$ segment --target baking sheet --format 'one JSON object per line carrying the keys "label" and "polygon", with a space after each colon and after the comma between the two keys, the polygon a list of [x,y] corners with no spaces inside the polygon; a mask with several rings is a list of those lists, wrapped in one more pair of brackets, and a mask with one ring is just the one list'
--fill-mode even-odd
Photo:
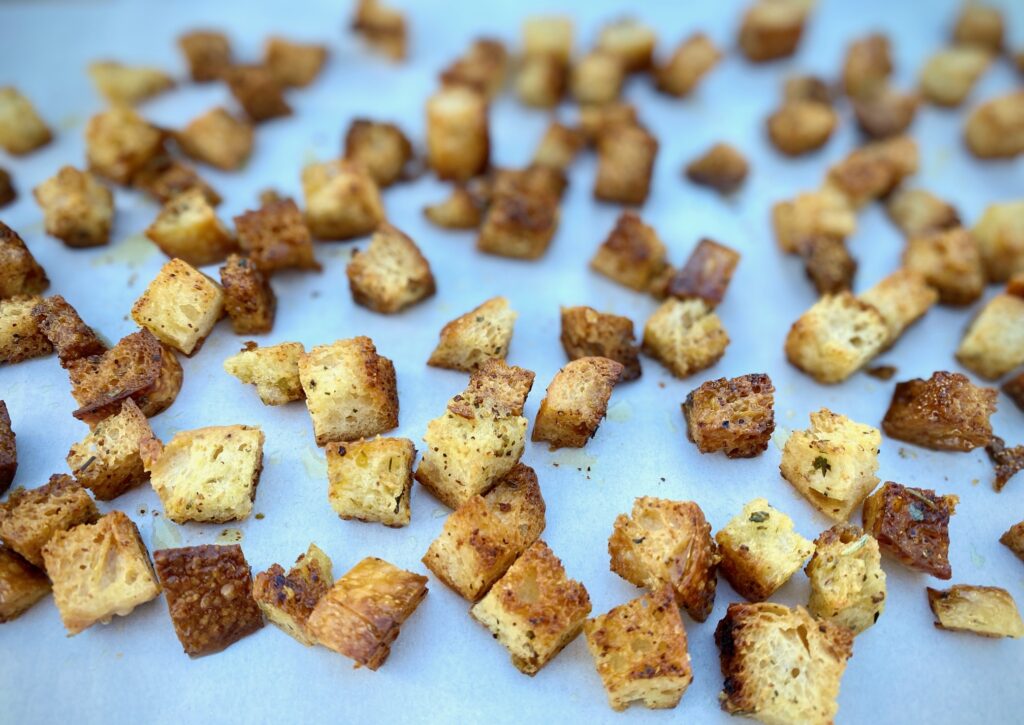
{"label": "baking sheet", "polygon": [[[829,525],[778,476],[779,448],[748,461],[701,454],[687,441],[679,407],[687,392],[706,379],[767,371],[775,382],[779,431],[806,427],[808,413],[823,406],[878,426],[893,386],[860,374],[835,388],[818,386],[785,363],[781,344],[790,323],[815,300],[799,263],[777,253],[767,220],[771,203],[812,187],[857,141],[849,114],[823,152],[793,161],[773,153],[761,130],[787,72],[808,71],[835,76],[847,40],[874,29],[889,31],[895,40],[896,83],[908,87],[927,54],[945,44],[955,2],[826,1],[814,15],[797,58],[754,68],[732,52],[686,101],[661,97],[643,80],[630,81],[626,93],[662,143],[651,196],[643,211],[681,263],[704,234],[737,248],[745,255],[720,313],[733,342],[718,366],[681,382],[647,358],[641,380],[616,387],[607,419],[586,449],[554,452],[530,443],[522,460],[537,470],[549,511],[545,539],[590,593],[596,615],[639,594],[609,570],[606,543],[614,519],[638,494],[697,500],[717,531],[751,498],[764,495],[812,539]],[[378,672],[351,669],[349,660],[321,648],[306,649],[271,625],[214,656],[192,661],[180,651],[162,598],[68,640],[50,599],[0,630],[0,722],[156,722],[375,721],[400,722],[654,721],[725,722],[716,699],[722,683],[712,631],[735,594],[722,579],[713,615],[703,625],[686,620],[695,678],[676,711],[611,713],[582,636],[532,679],[519,674],[487,631],[469,618],[466,603],[431,577],[430,594],[404,627],[387,664]],[[20,232],[60,292],[111,342],[132,331],[128,309],[165,259],[138,235],[158,211],[155,204],[119,189],[112,246],[76,252],[45,236],[29,190],[65,163],[83,163],[83,124],[102,105],[84,75],[87,62],[107,57],[184,71],[173,38],[198,24],[228,29],[241,59],[256,59],[267,33],[330,43],[333,57],[315,86],[290,94],[295,116],[259,127],[255,155],[242,174],[201,171],[223,195],[222,219],[254,207],[258,191],[270,186],[297,195],[302,165],[339,154],[342,134],[353,116],[391,119],[422,140],[424,99],[434,89],[436,72],[481,32],[516,41],[521,17],[554,8],[538,0],[486,3],[408,2],[414,37],[411,62],[397,67],[370,54],[345,32],[346,4],[262,2],[7,2],[0,4],[0,84],[15,83],[33,99],[57,132],[56,142],[28,158],[0,160],[12,170],[22,197],[0,217]],[[434,267],[438,296],[396,317],[379,316],[352,304],[343,269],[356,243],[318,245],[323,274],[274,277],[280,307],[274,329],[260,344],[299,340],[308,346],[366,333],[396,365],[401,406],[399,434],[419,442],[426,424],[465,383],[465,375],[424,366],[441,325],[492,295],[504,294],[520,314],[509,360],[538,373],[526,414],[532,420],[547,384],[565,360],[559,342],[559,304],[585,304],[631,317],[640,329],[656,303],[591,273],[585,264],[620,210],[591,201],[595,160],[588,155],[573,166],[560,229],[546,257],[530,264],[475,253],[473,234],[441,231],[424,223],[421,207],[442,197],[445,187],[429,177],[385,192],[388,217],[416,240]],[[412,525],[400,530],[339,520],[326,501],[325,463],[302,403],[272,409],[220,368],[243,342],[222,322],[194,359],[183,359],[186,382],[175,405],[151,423],[164,440],[179,430],[214,424],[253,423],[266,431],[265,467],[251,519],[236,525],[169,525],[148,485],[112,503],[136,520],[150,548],[218,542],[225,528],[237,528],[253,571],[290,562],[314,540],[332,556],[339,574],[368,554],[423,572],[419,559],[442,526],[447,509],[415,486]],[[934,630],[923,587],[942,583],[887,561],[888,607],[876,626],[859,636],[842,684],[838,722],[1011,722],[1024,710],[1021,641],[984,639]],[[1003,586],[1024,604],[1024,568],[996,538],[1024,515],[1024,481],[1014,481],[998,496],[983,452],[945,455],[885,440],[879,474],[885,479],[959,494],[962,503],[951,523],[953,582]],[[66,468],[63,455],[87,430],[69,415],[74,407],[65,375],[52,357],[0,369],[0,398],[6,399],[19,438],[18,484],[33,487]],[[971,223],[989,203],[1023,195],[1023,162],[974,163],[959,142],[964,112],[923,108],[912,129],[923,150],[917,183],[954,202]],[[896,381],[958,366],[951,356],[972,310],[934,309],[879,360],[899,367]],[[731,49],[742,1],[646,4],[631,11],[659,28],[662,53],[697,28]],[[752,177],[734,198],[724,200],[679,178],[682,164],[719,139],[736,144],[752,162]],[[897,267],[903,241],[877,205],[863,211],[850,247],[860,263],[856,289],[866,288]],[[547,122],[548,113],[523,109],[507,96],[495,105],[492,124],[495,160],[506,166],[526,163]],[[186,85],[142,108],[154,122],[176,127],[228,96],[223,87]],[[577,18],[577,38],[588,44],[603,21],[627,13],[625,4],[590,2],[562,6]],[[1020,85],[1007,64],[998,62],[977,85],[972,103]],[[1001,395],[994,428],[1012,444],[1024,440],[1024,417]],[[774,599],[791,605],[807,601],[806,577],[798,572]],[[1014,48],[1024,46],[1024,7],[1005,1]]]}

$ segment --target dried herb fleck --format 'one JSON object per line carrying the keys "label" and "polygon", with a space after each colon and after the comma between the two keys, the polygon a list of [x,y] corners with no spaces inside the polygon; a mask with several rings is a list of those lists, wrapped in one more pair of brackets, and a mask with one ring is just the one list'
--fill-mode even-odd
{"label": "dried herb fleck", "polygon": [[826,458],[822,456],[817,456],[813,462],[813,470],[820,471],[824,478],[831,470],[832,466]]}
{"label": "dried herb fleck", "polygon": [[763,523],[769,519],[769,513],[764,511],[758,511],[753,513],[752,513],[749,519],[752,522],[759,523]]}

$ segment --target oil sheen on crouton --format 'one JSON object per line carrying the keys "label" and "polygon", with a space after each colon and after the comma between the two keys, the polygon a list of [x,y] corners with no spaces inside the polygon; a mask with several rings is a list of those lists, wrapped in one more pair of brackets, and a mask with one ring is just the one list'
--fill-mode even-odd
{"label": "oil sheen on crouton", "polygon": [[228,254],[237,248],[236,240],[218,218],[214,209],[202,191],[197,188],[192,188],[176,196],[164,204],[155,220],[146,230],[146,236],[158,246],[168,257],[177,258],[195,267],[207,265],[223,261]]}
{"label": "oil sheen on crouton", "polygon": [[351,28],[360,35],[371,48],[394,61],[404,60],[407,54],[407,26],[404,14],[398,9],[385,5],[379,0],[358,0]]}
{"label": "oil sheen on crouton", "polygon": [[0,364],[12,364],[53,353],[53,346],[39,327],[33,310],[44,301],[41,297],[20,295],[0,301]]}
{"label": "oil sheen on crouton", "polygon": [[647,198],[659,145],[658,140],[648,131],[638,124],[617,124],[603,131],[598,140],[598,166],[594,189],[594,197],[601,201],[631,205],[643,205]]}
{"label": "oil sheen on crouton", "polygon": [[89,170],[117,184],[126,185],[153,159],[162,153],[164,144],[164,134],[129,107],[116,106],[90,118],[85,130],[86,154]]}
{"label": "oil sheen on crouton", "polygon": [[715,364],[724,354],[729,342],[729,338],[718,317],[704,301],[695,299],[682,301],[675,298],[669,298],[655,311],[645,324],[642,349],[663,364],[675,377],[684,378],[708,368]]}
{"label": "oil sheen on crouton", "polygon": [[4,503],[0,503],[0,538],[8,546],[33,565],[44,567],[42,549],[55,533],[82,524],[95,522],[99,516],[98,510],[86,490],[68,475],[53,475],[47,484],[33,489],[18,488],[12,491]]}
{"label": "oil sheen on crouton", "polygon": [[548,442],[552,450],[563,447],[583,447],[596,433],[600,422],[605,416],[612,389],[621,377],[623,366],[618,362],[602,357],[584,357],[569,362],[554,377],[538,410],[531,440]]}
{"label": "oil sheen on crouton", "polygon": [[977,244],[988,280],[992,282],[1004,282],[1024,271],[1024,200],[990,204],[970,232]]}
{"label": "oil sheen on crouton", "polygon": [[315,257],[310,233],[302,214],[292,199],[270,201],[254,211],[248,211],[234,218],[239,247],[248,254],[250,260],[266,275],[283,269],[320,270],[321,266]]}
{"label": "oil sheen on crouton", "polygon": [[949,580],[952,574],[948,558],[949,538],[948,525],[960,499],[954,495],[937,495],[933,490],[908,487],[892,482],[887,482],[865,501],[863,513],[864,530],[877,540],[881,549],[907,567],[930,574],[940,579]]}
{"label": "oil sheen on crouton", "polygon": [[615,226],[596,252],[590,262],[591,268],[617,282],[638,291],[647,291],[651,285],[665,270],[667,250],[654,229],[643,222],[635,212],[625,211],[619,217]]}
{"label": "oil sheen on crouton", "polygon": [[754,457],[765,451],[775,427],[774,414],[774,385],[767,374],[749,374],[737,378],[708,381],[689,393],[682,407],[687,426],[687,435],[701,453],[724,452],[729,458],[743,458]]}
{"label": "oil sheen on crouton", "polygon": [[993,389],[976,386],[963,374],[940,371],[934,373],[929,380],[915,379],[897,384],[889,408],[881,425],[887,436],[935,450],[969,451],[987,444],[993,435],[989,418],[996,408],[997,392]]}
{"label": "oil sheen on crouton", "polygon": [[729,194],[739,188],[748,175],[749,165],[744,156],[730,144],[716,143],[702,155],[692,160],[685,168],[685,174],[689,180],[696,184],[713,188],[721,194]]}
{"label": "oil sheen on crouton", "polygon": [[472,372],[489,359],[503,359],[507,357],[517,313],[509,307],[508,300],[503,297],[494,297],[463,315],[447,323],[441,330],[438,343],[427,362],[431,366]]}
{"label": "oil sheen on crouton", "polygon": [[940,106],[951,107],[960,105],[971,91],[976,82],[990,65],[992,56],[984,49],[967,45],[945,48],[929,57],[921,71],[919,84],[922,93],[928,101]]}
{"label": "oil sheen on crouton", "polygon": [[386,218],[379,190],[363,165],[344,160],[327,162],[310,164],[303,169],[302,182],[306,203],[306,221],[313,238],[325,240],[345,240],[369,234]]}
{"label": "oil sheen on crouton", "polygon": [[834,295],[825,295],[795,322],[788,333],[785,344],[785,352],[789,362],[821,383],[837,383],[847,379],[871,360],[886,344],[889,334],[885,319],[874,307],[845,291]]}
{"label": "oil sheen on crouton", "polygon": [[68,368],[73,361],[86,356],[101,354],[106,351],[106,347],[93,330],[83,322],[74,308],[59,294],[44,299],[33,307],[32,315],[39,330],[49,341],[57,353],[62,367]]}
{"label": "oil sheen on crouton", "polygon": [[881,567],[881,556],[878,542],[869,534],[865,534],[861,528],[851,524],[838,524],[823,532],[815,541],[814,555],[805,568],[811,587],[808,609],[816,617],[847,628],[858,634],[873,625],[884,610],[886,594],[886,576]]}
{"label": "oil sheen on crouton", "polygon": [[50,581],[44,572],[31,565],[11,549],[0,545],[0,624],[14,620],[47,595],[51,588]]}
{"label": "oil sheen on crouton", "polygon": [[374,181],[382,188],[389,186],[400,180],[406,172],[406,168],[414,155],[411,143],[398,126],[390,123],[379,122],[363,118],[357,118],[352,121],[346,134],[344,145],[345,158],[363,164]]}
{"label": "oil sheen on crouton", "polygon": [[0,300],[20,295],[39,295],[49,286],[49,281],[42,267],[38,264],[20,236],[0,220]]}
{"label": "oil sheen on crouton", "polygon": [[871,305],[881,314],[888,328],[888,337],[887,344],[892,345],[907,328],[923,316],[939,299],[938,293],[927,284],[923,276],[911,270],[902,268],[882,279],[874,286],[861,294],[858,299]]}
{"label": "oil sheen on crouton", "polygon": [[617,362],[622,366],[621,379],[625,381],[640,377],[641,369],[632,321],[627,318],[607,313],[602,313],[587,306],[561,307],[561,342],[570,361],[588,357],[601,357]]}
{"label": "oil sheen on crouton", "polygon": [[890,218],[908,239],[926,235],[960,226],[960,217],[955,207],[924,189],[899,189],[887,200],[886,209]]}
{"label": "oil sheen on crouton", "polygon": [[173,78],[157,68],[144,66],[129,66],[116,61],[97,61],[89,64],[87,73],[101,95],[113,105],[135,105],[168,91],[175,86]]}
{"label": "oil sheen on crouton", "polygon": [[795,100],[786,102],[767,118],[767,127],[769,138],[776,149],[788,156],[798,156],[821,148],[832,135],[839,118],[830,105],[812,100]]}
{"label": "oil sheen on crouton", "polygon": [[254,130],[251,124],[237,118],[222,107],[216,107],[194,119],[179,132],[175,134],[175,138],[182,151],[186,156],[225,171],[234,171],[242,168],[251,155],[254,139]]}
{"label": "oil sheen on crouton", "polygon": [[326,445],[328,480],[328,500],[341,519],[380,523],[396,528],[408,525],[410,518],[410,498],[415,447],[412,441],[404,438],[377,438]]}
{"label": "oil sheen on crouton", "polygon": [[386,314],[394,314],[433,295],[437,289],[429,264],[411,238],[390,224],[384,223],[378,227],[365,251],[355,253],[347,267],[347,274],[353,298],[356,303],[374,311]]}
{"label": "oil sheen on crouton", "polygon": [[703,77],[709,73],[718,63],[723,55],[707,35],[697,31],[682,41],[665,63],[657,68],[654,73],[656,86],[661,92],[678,97],[683,97],[691,93]]}
{"label": "oil sheen on crouton", "polygon": [[0,148],[13,155],[24,155],[49,143],[52,139],[52,134],[46,123],[39,115],[30,100],[14,87],[0,87]]}
{"label": "oil sheen on crouton", "polygon": [[801,38],[805,22],[813,4],[804,0],[754,0],[744,14],[739,32],[738,42],[741,50],[749,61],[761,63],[787,57],[794,54]]}
{"label": "oil sheen on crouton", "polygon": [[1024,298],[1015,294],[1004,293],[991,298],[967,329],[956,353],[957,360],[968,369],[989,380],[996,380],[1024,363]]}
{"label": "oil sheen on crouton", "polygon": [[113,194],[90,173],[81,171],[69,166],[63,166],[57,174],[35,188],[33,193],[44,214],[44,226],[47,233],[61,240],[69,247],[76,248],[99,246],[108,243],[114,214]]}
{"label": "oil sheen on crouton", "polygon": [[69,467],[79,484],[89,489],[98,500],[109,501],[148,479],[140,453],[140,442],[153,435],[148,421],[130,397],[123,401],[119,412],[98,422],[83,440],[72,445],[66,459]]}
{"label": "oil sheen on crouton", "polygon": [[224,370],[244,383],[255,385],[259,397],[265,405],[281,405],[289,402],[303,399],[305,395],[301,383],[299,372],[299,360],[305,351],[302,343],[292,342],[263,347],[250,343],[239,353],[225,360]]}
{"label": "oil sheen on crouton", "polygon": [[264,63],[276,80],[284,87],[305,87],[312,83],[319,74],[328,56],[328,50],[326,46],[318,44],[292,42],[278,36],[272,36],[266,39],[264,47]]}
{"label": "oil sheen on crouton", "polygon": [[946,590],[927,589],[928,602],[935,616],[935,626],[940,629],[970,633],[993,638],[1004,637],[1019,638],[1024,637],[1024,624],[1011,595],[1004,589],[996,587],[965,585],[956,585]]}
{"label": "oil sheen on crouton", "polygon": [[191,355],[195,352],[223,314],[224,291],[216,282],[181,259],[174,258],[164,265],[132,307],[131,316],[136,323],[148,330],[162,342],[187,355]]}
{"label": "oil sheen on crouton", "polygon": [[179,36],[178,45],[185,56],[192,80],[199,83],[214,81],[223,77],[233,64],[230,43],[225,34],[211,30],[195,30]]}
{"label": "oil sheen on crouton", "polygon": [[292,110],[284,97],[282,84],[270,68],[260,65],[233,65],[225,72],[225,79],[232,95],[250,119],[256,124],[275,118],[291,115]]}
{"label": "oil sheen on crouton", "polygon": [[1024,90],[995,98],[979,105],[968,116],[964,129],[964,135],[968,149],[977,157],[982,159],[1001,158],[1012,158],[1024,152]]}
{"label": "oil sheen on crouton", "polygon": [[18,465],[16,441],[16,435],[12,427],[11,421],[6,404],[3,400],[0,400],[0,495],[6,492],[12,484],[17,471]]}
{"label": "oil sheen on crouton", "polygon": [[740,253],[711,239],[703,238],[691,253],[686,263],[669,280],[666,289],[667,295],[683,300],[696,298],[702,300],[710,307],[715,307],[723,300],[741,256]]}
{"label": "oil sheen on crouton", "polygon": [[333,586],[332,561],[317,545],[311,543],[306,552],[298,557],[295,563],[286,573],[283,567],[275,563],[267,570],[256,575],[253,582],[253,597],[267,619],[299,642],[307,646],[315,645],[315,641],[307,625],[309,617],[321,597]]}
{"label": "oil sheen on crouton", "polygon": [[488,127],[488,109],[486,97],[479,93],[463,86],[449,86],[441,89],[427,101],[427,162],[440,179],[464,181],[483,172],[488,166],[490,154],[490,143]]}
{"label": "oil sheen on crouton", "polygon": [[953,227],[949,229],[911,238],[908,242],[903,255],[903,263],[906,268],[923,276],[928,284],[937,290],[942,303],[952,305],[967,305],[977,300],[984,290],[985,270],[979,245],[968,231],[960,227]]}

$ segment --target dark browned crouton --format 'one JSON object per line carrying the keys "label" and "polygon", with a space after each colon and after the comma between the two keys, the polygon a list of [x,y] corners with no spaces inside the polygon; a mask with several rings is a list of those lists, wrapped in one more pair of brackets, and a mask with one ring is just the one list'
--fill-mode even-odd
{"label": "dark browned crouton", "polygon": [[281,84],[267,67],[255,65],[235,65],[226,72],[226,81],[232,94],[252,121],[258,123],[275,118],[290,115],[293,110],[284,98]]}
{"label": "dark browned crouton", "polygon": [[741,256],[739,252],[705,237],[699,242],[684,265],[670,278],[666,289],[668,296],[684,299],[698,298],[704,301],[713,309],[723,300]]}
{"label": "dark browned crouton", "polygon": [[915,379],[897,384],[888,410],[883,421],[883,429],[890,437],[936,450],[967,451],[987,445],[993,435],[989,417],[996,409],[996,390],[975,386],[965,375],[940,371],[934,373],[929,380]]}
{"label": "dark browned crouton", "polygon": [[465,419],[475,419],[479,413],[484,416],[505,417],[522,415],[526,399],[532,388],[535,376],[534,372],[515,366],[508,366],[504,360],[492,359],[484,362],[473,372],[465,390],[452,398],[447,407],[450,412]]}
{"label": "dark browned crouton", "polygon": [[319,74],[328,56],[327,46],[311,43],[300,43],[292,42],[278,36],[270,36],[265,43],[264,63],[280,84],[286,87],[305,87],[312,83]]}
{"label": "dark browned crouton", "polygon": [[723,143],[716,143],[707,152],[691,161],[685,168],[685,173],[688,179],[696,184],[710,187],[723,194],[731,193],[740,187],[748,175],[749,165],[743,155],[731,145]]}
{"label": "dark browned crouton", "polygon": [[140,452],[140,441],[153,435],[148,421],[130,397],[123,401],[119,412],[97,423],[83,440],[73,444],[66,458],[69,468],[81,485],[91,490],[94,496],[100,500],[109,501],[148,479]]}
{"label": "dark browned crouton", "polygon": [[806,19],[813,4],[799,0],[756,0],[749,7],[743,17],[739,33],[739,45],[746,58],[753,62],[765,62],[791,56],[796,50],[802,35]]}
{"label": "dark browned crouton", "polygon": [[557,373],[549,386],[536,416],[532,437],[532,441],[547,441],[552,450],[562,447],[581,448],[595,435],[600,422],[605,416],[612,389],[620,379],[623,367],[620,363],[601,357],[584,357],[570,361]]}
{"label": "dark browned crouton", "polygon": [[0,300],[19,295],[39,295],[49,286],[49,281],[42,267],[38,264],[20,236],[0,220]]}
{"label": "dark browned crouton", "polygon": [[68,475],[53,475],[47,484],[30,490],[18,488],[11,492],[6,501],[0,504],[0,539],[32,564],[42,567],[44,563],[42,549],[56,532],[66,530],[83,523],[91,523],[97,520],[99,513],[89,493]]}
{"label": "dark browned crouton", "polygon": [[274,564],[267,570],[256,575],[253,585],[253,596],[260,608],[269,620],[298,641],[308,646],[314,645],[315,641],[307,626],[309,617],[319,600],[333,586],[332,562],[322,550],[313,543],[305,553],[299,556],[294,566],[286,572],[280,564]]}
{"label": "dark browned crouton", "polygon": [[804,242],[800,251],[804,261],[806,275],[812,282],[820,295],[834,294],[851,289],[854,276],[857,269],[857,262],[851,255],[844,239],[828,236],[815,236]]}
{"label": "dark browned crouton", "polygon": [[504,85],[508,68],[508,52],[501,40],[489,37],[482,37],[474,40],[469,49],[441,72],[440,77],[442,85],[465,85],[489,98],[495,96]]}
{"label": "dark browned crouton", "polygon": [[865,500],[863,512],[864,529],[878,541],[881,549],[909,568],[930,574],[941,579],[950,579],[952,574],[948,558],[949,539],[948,526],[959,500],[955,495],[937,495],[933,490],[908,487],[892,482],[887,482]]}
{"label": "dark browned crouton", "polygon": [[12,484],[17,471],[18,464],[17,457],[16,438],[5,402],[0,399],[0,495],[6,492]]}
{"label": "dark browned crouton", "polygon": [[270,332],[272,328],[276,309],[276,297],[267,279],[260,270],[249,258],[231,254],[228,258],[225,265],[220,268],[220,279],[224,294],[224,307],[231,321],[232,327],[236,334],[258,334]]}
{"label": "dark browned crouton", "polygon": [[0,210],[14,202],[17,198],[17,192],[10,172],[0,166]]}
{"label": "dark browned crouton", "polygon": [[290,268],[321,271],[322,267],[315,259],[311,235],[301,212],[292,199],[282,199],[263,204],[260,209],[246,212],[234,218],[239,245],[248,255],[250,260],[264,273],[271,274],[279,270]]}
{"label": "dark browned crouton", "polygon": [[382,188],[389,186],[402,178],[414,154],[411,143],[399,127],[394,124],[375,121],[363,118],[357,118],[352,121],[346,134],[344,145],[344,152],[346,158],[363,164],[374,181]]}
{"label": "dark browned crouton", "polygon": [[659,146],[657,139],[643,127],[636,124],[619,124],[603,131],[598,140],[598,167],[593,196],[598,200],[622,204],[641,205],[645,202],[649,192],[652,174]]}
{"label": "dark browned crouton", "polygon": [[687,426],[687,436],[703,454],[722,450],[729,458],[744,458],[753,457],[765,451],[775,427],[774,414],[774,387],[768,374],[749,374],[738,378],[708,381],[689,393],[682,407]]}
{"label": "dark browned crouton", "polygon": [[43,571],[33,566],[12,550],[0,545],[0,623],[12,621],[26,611],[49,593],[51,588],[49,579]]}
{"label": "dark browned crouton", "polygon": [[481,251],[501,256],[524,259],[536,259],[543,255],[557,231],[559,218],[558,195],[533,189],[529,182],[513,181],[501,185],[500,176],[494,190],[491,204],[484,218],[477,240],[477,248]]}
{"label": "dark browned crouton", "polygon": [[83,357],[102,354],[107,348],[92,329],[83,322],[74,308],[59,294],[45,299],[33,308],[32,314],[39,329],[54,347],[62,367],[67,368],[73,361]]}
{"label": "dark browned crouton", "polygon": [[220,32],[209,30],[195,30],[182,35],[178,39],[178,44],[186,58],[192,80],[202,83],[216,80],[222,77],[233,65],[230,43],[226,35]]}
{"label": "dark browned crouton", "polygon": [[1007,448],[1003,439],[994,435],[991,440],[986,446],[986,451],[995,468],[995,479],[994,484],[997,491],[1001,490],[1012,476],[1024,468],[1024,445],[1019,445]]}
{"label": "dark browned crouton", "polygon": [[561,341],[567,355],[572,360],[593,356],[601,357],[616,361],[622,365],[621,380],[633,380],[641,376],[641,367],[638,354],[639,346],[635,340],[633,322],[627,318],[608,313],[603,313],[586,306],[561,308]]}
{"label": "dark browned crouton", "polygon": [[665,246],[652,227],[644,223],[636,213],[627,210],[619,216],[615,226],[590,261],[591,268],[619,283],[638,291],[648,291],[655,280],[659,278],[667,267]]}
{"label": "dark browned crouton", "polygon": [[1024,563],[1024,521],[1015,524],[1002,534],[999,541],[1007,547]]}

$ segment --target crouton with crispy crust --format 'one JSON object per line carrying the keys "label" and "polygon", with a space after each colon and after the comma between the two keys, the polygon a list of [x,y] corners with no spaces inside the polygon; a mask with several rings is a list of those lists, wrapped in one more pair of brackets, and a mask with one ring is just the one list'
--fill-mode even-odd
{"label": "crouton with crispy crust", "polygon": [[413,241],[404,233],[385,222],[378,227],[365,251],[355,253],[347,267],[347,274],[353,298],[356,303],[374,311],[386,314],[394,314],[433,295],[436,290],[435,281],[429,264]]}
{"label": "crouton with crispy crust", "polygon": [[225,360],[224,370],[242,382],[255,385],[259,397],[265,405],[280,405],[305,398],[299,374],[299,361],[304,352],[303,344],[296,342],[289,342],[260,348],[254,343],[248,343],[241,352]]}
{"label": "crouton with crispy crust", "polygon": [[431,366],[472,372],[489,359],[503,360],[507,357],[516,319],[519,315],[509,307],[508,300],[503,297],[493,297],[470,311],[446,324],[441,330],[438,343],[427,362]]}
{"label": "crouton with crispy crust", "polygon": [[682,407],[687,426],[687,435],[702,454],[723,451],[729,458],[743,458],[754,457],[765,451],[775,427],[774,410],[774,385],[767,374],[749,374],[737,378],[708,381],[689,393]]}
{"label": "crouton with crispy crust", "polygon": [[612,360],[622,365],[621,379],[625,381],[640,378],[641,368],[638,354],[639,349],[634,337],[633,323],[628,318],[601,312],[585,306],[561,307],[561,342],[569,359],[574,360],[594,356]]}
{"label": "crouton with crispy crust", "polygon": [[57,174],[35,188],[33,194],[44,215],[44,225],[47,233],[61,240],[69,247],[78,248],[100,246],[108,243],[114,215],[114,202],[112,193],[92,173],[80,171],[70,166],[63,166]]}
{"label": "crouton with crispy crust", "polygon": [[287,634],[306,646],[314,645],[315,641],[308,627],[308,619],[319,600],[333,585],[332,561],[316,544],[311,543],[306,552],[298,557],[295,563],[287,572],[278,564],[274,564],[267,570],[256,575],[253,582],[253,597],[267,619]]}
{"label": "crouton with crispy crust", "polygon": [[305,216],[309,230],[315,239],[328,240],[345,240],[371,233],[386,217],[378,187],[364,166],[344,159],[307,165],[302,172],[302,184],[306,203]]}
{"label": "crouton with crispy crust", "polygon": [[132,307],[131,316],[136,323],[152,332],[162,342],[173,347],[186,355],[191,355],[195,352],[223,314],[224,290],[210,278],[182,260],[175,258],[166,263]]}
{"label": "crouton with crispy crust", "polygon": [[603,357],[584,357],[569,362],[555,375],[539,408],[535,421],[532,437],[533,442],[543,441],[548,442],[552,450],[562,447],[581,448],[595,435],[600,422],[605,416],[612,389],[621,377],[623,366],[619,363]]}
{"label": "crouton with crispy crust", "polygon": [[198,267],[223,261],[237,246],[236,240],[216,215],[214,208],[200,189],[192,188],[176,196],[164,204],[155,220],[146,230],[146,236],[158,246],[168,257],[177,258],[188,264]]}
{"label": "crouton with crispy crust", "polygon": [[948,558],[949,538],[948,527],[959,501],[956,495],[937,495],[933,490],[908,487],[892,482],[887,482],[865,501],[863,513],[864,530],[877,540],[881,549],[909,568],[924,572],[945,580],[950,579],[952,574]]}

